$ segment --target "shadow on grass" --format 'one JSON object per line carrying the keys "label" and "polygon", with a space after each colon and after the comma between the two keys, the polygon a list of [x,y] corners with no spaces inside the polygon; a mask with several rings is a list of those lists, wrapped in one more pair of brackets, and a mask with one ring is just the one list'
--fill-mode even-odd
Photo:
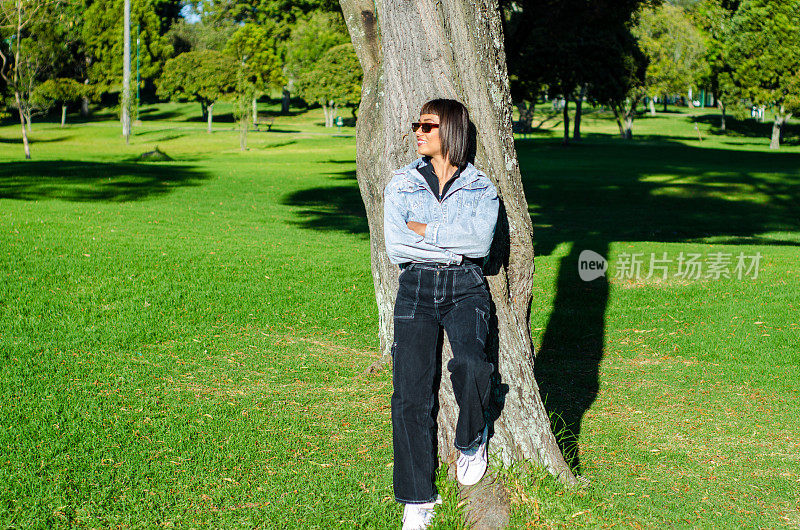
{"label": "shadow on grass", "polygon": [[[365,208],[357,185],[353,186],[343,186],[321,187],[298,191],[288,195],[281,200],[282,204],[293,206],[301,208],[298,214],[303,220],[294,222],[303,228],[326,231],[334,230],[368,237],[369,232]],[[353,172],[340,172],[332,175],[342,175]],[[348,177],[340,176],[341,180]]]}
{"label": "shadow on grass", "polygon": [[[30,144],[41,143],[54,143],[63,142],[72,139],[74,135],[65,135],[52,138],[38,139],[35,134],[34,135],[30,135],[28,139]],[[0,137],[0,144],[16,144],[22,146],[23,142],[21,135],[18,137]]]}
{"label": "shadow on grass", "polygon": [[[668,139],[649,138],[646,142],[626,142],[604,135],[586,135],[584,141],[564,149],[558,140],[535,138],[515,140],[534,229],[536,256],[550,255],[561,243],[571,243],[571,251],[560,260],[554,303],[535,360],[535,374],[548,411],[554,419],[554,432],[566,432],[559,442],[573,469],[580,473],[577,449],[582,418],[597,397],[599,366],[604,354],[605,315],[610,288],[605,276],[586,283],[578,277],[578,256],[585,248],[606,256],[614,242],[688,242],[714,236],[716,244],[776,244],[798,246],[798,242],[760,236],[763,232],[800,230],[800,153],[743,151],[698,147]],[[369,233],[357,183],[349,186],[311,188],[288,196],[285,203],[308,207],[302,226],[319,230]]]}
{"label": "shadow on grass", "polygon": [[126,162],[122,163],[106,163],[69,160],[51,160],[45,161],[8,162],[0,165],[0,199],[32,200],[53,199],[81,202],[103,201],[108,202],[134,201],[165,194],[177,187],[196,185],[209,176],[193,168],[172,163],[167,164]]}
{"label": "shadow on grass", "polygon": [[[739,119],[734,116],[726,116],[726,130],[721,130],[721,118],[720,114],[706,114],[693,117],[696,122],[712,125],[711,133],[717,135],[725,135],[735,137],[762,138],[768,143],[771,137],[773,126],[772,121],[760,122],[754,119]],[[800,125],[790,122],[783,125],[783,134],[782,145],[800,145]]]}

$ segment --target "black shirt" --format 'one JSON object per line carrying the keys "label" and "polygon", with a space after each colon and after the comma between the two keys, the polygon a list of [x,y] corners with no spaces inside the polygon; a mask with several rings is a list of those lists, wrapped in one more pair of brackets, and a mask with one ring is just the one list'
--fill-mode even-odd
{"label": "black shirt", "polygon": [[423,162],[418,168],[418,170],[426,180],[437,199],[440,202],[456,179],[460,176],[461,168],[458,168],[451,178],[445,183],[443,190],[439,193],[439,179],[434,170],[430,157],[424,156],[423,158]]}

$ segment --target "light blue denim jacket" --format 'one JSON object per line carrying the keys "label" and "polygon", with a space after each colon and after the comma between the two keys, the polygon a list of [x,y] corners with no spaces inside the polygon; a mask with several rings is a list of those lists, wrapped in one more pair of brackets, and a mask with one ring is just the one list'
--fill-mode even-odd
{"label": "light blue denim jacket", "polygon": [[[460,264],[463,256],[480,259],[488,255],[494,234],[498,214],[499,204],[496,188],[487,176],[469,162],[439,203],[427,182],[418,169],[424,162],[423,156],[413,162],[393,172],[393,177],[384,190],[384,235],[387,254],[391,262],[397,264],[408,262],[436,262],[448,264]],[[424,238],[406,226],[409,220],[427,224]]]}

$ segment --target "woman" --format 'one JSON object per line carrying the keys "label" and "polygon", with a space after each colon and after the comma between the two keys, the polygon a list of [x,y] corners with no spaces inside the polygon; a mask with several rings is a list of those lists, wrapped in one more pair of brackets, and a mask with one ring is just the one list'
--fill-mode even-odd
{"label": "woman", "polygon": [[384,231],[387,254],[391,262],[401,266],[399,287],[394,308],[393,387],[391,402],[394,456],[394,489],[396,501],[404,504],[403,529],[426,528],[434,515],[434,505],[442,502],[435,487],[436,456],[433,449],[435,421],[432,415],[437,340],[442,327],[447,333],[455,357],[447,365],[459,411],[455,434],[455,445],[459,452],[456,476],[463,485],[477,484],[487,469],[487,426],[484,416],[490,398],[490,377],[494,368],[486,359],[485,348],[490,310],[490,299],[482,268],[493,238],[498,211],[497,191],[489,178],[467,161],[469,116],[466,107],[456,100],[436,99],[423,104],[418,123],[412,124],[421,158],[395,171],[384,192]]}

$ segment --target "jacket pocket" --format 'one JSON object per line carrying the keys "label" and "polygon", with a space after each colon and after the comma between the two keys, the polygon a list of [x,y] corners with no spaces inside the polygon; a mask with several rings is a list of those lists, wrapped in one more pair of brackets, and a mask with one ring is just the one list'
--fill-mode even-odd
{"label": "jacket pocket", "polygon": [[465,212],[469,212],[469,215],[476,216],[480,198],[488,187],[488,183],[478,181],[465,185],[462,189],[464,196],[464,205],[463,205]]}
{"label": "jacket pocket", "polygon": [[426,188],[418,183],[408,182],[401,185],[398,189],[398,193],[405,201],[409,211],[416,213],[423,213],[423,203],[428,193]]}

